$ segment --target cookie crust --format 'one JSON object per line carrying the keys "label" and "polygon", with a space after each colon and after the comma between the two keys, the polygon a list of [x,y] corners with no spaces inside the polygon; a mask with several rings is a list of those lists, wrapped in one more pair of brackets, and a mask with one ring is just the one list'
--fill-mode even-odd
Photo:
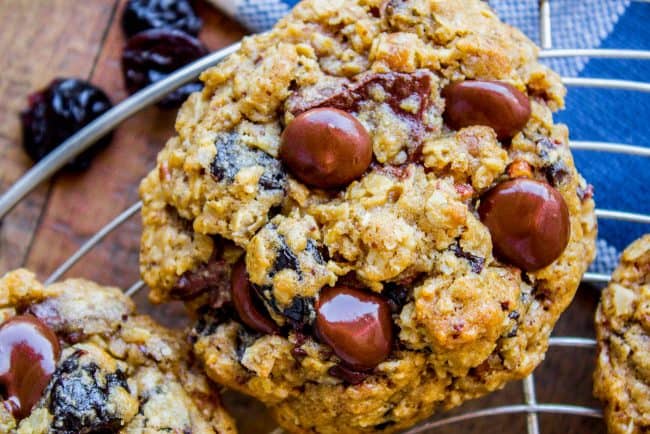
{"label": "cookie crust", "polygon": [[[194,351],[212,379],[257,398],[270,406],[280,424],[291,432],[347,433],[399,431],[433,414],[502,387],[508,381],[526,377],[543,358],[553,325],[574,296],[581,277],[594,255],[596,224],[588,186],[573,166],[566,126],[553,123],[552,112],[562,106],[565,91],[558,76],[537,61],[537,48],[520,32],[502,23],[483,1],[424,0],[308,0],[301,3],[270,32],[244,39],[241,50],[218,66],[203,72],[204,92],[191,96],[178,114],[175,136],[158,155],[157,166],[142,183],[144,233],[140,269],[155,302],[179,298],[178,280],[189,281],[217,263],[226,271],[244,257],[252,285],[271,318],[283,329],[279,335],[261,335],[243,326],[229,305],[228,288],[185,292],[189,310],[198,319],[193,333]],[[547,183],[559,191],[568,207],[571,225],[570,244],[552,265],[526,273],[493,257],[490,233],[477,216],[476,207],[482,194],[495,184],[522,175]],[[326,106],[345,110],[355,115],[372,136],[374,162],[360,179],[334,193],[306,187],[276,163],[282,129],[304,110]],[[311,333],[314,301],[322,287],[343,283],[379,293],[391,300],[397,341],[390,357],[354,384],[341,372],[338,358]],[[454,132],[444,125],[442,89],[451,82],[477,79],[508,82],[529,96],[532,113],[527,125],[509,141],[499,141],[491,127],[472,125]]]}
{"label": "cookie crust", "polygon": [[620,265],[616,270],[608,287],[603,291],[595,318],[598,346],[598,355],[594,377],[594,395],[603,402],[608,432],[612,434],[640,434],[650,430],[650,351],[647,344],[650,327],[648,320],[650,316],[650,235],[646,235],[634,242],[623,252]]}

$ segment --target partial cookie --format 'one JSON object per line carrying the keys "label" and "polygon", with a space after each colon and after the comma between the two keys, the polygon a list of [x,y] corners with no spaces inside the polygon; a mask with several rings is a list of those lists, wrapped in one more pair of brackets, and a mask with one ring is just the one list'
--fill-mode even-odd
{"label": "partial cookie", "polygon": [[215,387],[193,363],[190,349],[181,333],[163,328],[144,315],[136,315],[133,303],[117,288],[103,287],[88,281],[76,279],[45,286],[38,282],[33,274],[25,270],[16,270],[0,278],[0,362],[3,405],[0,405],[0,432],[31,433],[155,433],[182,432],[227,434],[236,432],[234,423],[222,407]]}
{"label": "partial cookie", "polygon": [[593,258],[596,227],[591,189],[574,168],[566,126],[553,123],[552,112],[563,105],[565,91],[558,76],[537,61],[537,48],[520,32],[500,22],[486,3],[478,0],[303,0],[270,32],[245,39],[240,50],[218,66],[203,72],[204,91],[189,98],[178,115],[176,134],[158,155],[157,166],[141,184],[144,232],[140,267],[155,302],[183,299],[196,319],[193,336],[195,353],[214,380],[255,397],[270,406],[280,424],[291,432],[345,433],[398,431],[443,409],[503,387],[507,381],[523,378],[542,360],[553,325],[574,296],[582,275]]}
{"label": "partial cookie", "polygon": [[602,294],[595,320],[598,344],[598,356],[594,380],[594,394],[603,402],[609,434],[638,434],[650,432],[650,347],[648,343],[650,339],[650,235],[646,235],[633,243],[623,252],[620,265],[613,274],[611,282]]}

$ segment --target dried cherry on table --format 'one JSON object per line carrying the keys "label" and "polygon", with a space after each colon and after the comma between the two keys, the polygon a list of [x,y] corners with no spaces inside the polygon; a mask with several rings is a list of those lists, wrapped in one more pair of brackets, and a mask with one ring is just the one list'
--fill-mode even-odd
{"label": "dried cherry on table", "polygon": [[[132,94],[166,77],[178,69],[200,58],[208,53],[207,48],[197,39],[179,30],[167,29],[152,29],[137,34],[128,41],[122,56],[122,68],[125,84],[128,91]],[[182,86],[163,98],[158,104],[161,108],[170,108],[179,107],[191,93],[201,90],[203,85],[197,81]]]}
{"label": "dried cherry on table", "polygon": [[197,36],[202,26],[202,21],[198,16],[188,0],[130,0],[126,6],[122,18],[122,26],[124,33],[128,36],[132,36],[140,32],[156,28],[175,29],[182,31],[190,35]]}
{"label": "dried cherry on table", "polygon": [[[60,78],[53,81],[47,88],[29,95],[29,107],[21,112],[22,134],[22,144],[28,155],[35,161],[39,161],[75,133],[101,115],[112,108],[112,103],[104,91],[84,80],[72,78]],[[111,142],[112,135],[108,134],[98,141],[86,151],[68,163],[67,168],[73,170],[82,170],[88,168],[94,156]]]}

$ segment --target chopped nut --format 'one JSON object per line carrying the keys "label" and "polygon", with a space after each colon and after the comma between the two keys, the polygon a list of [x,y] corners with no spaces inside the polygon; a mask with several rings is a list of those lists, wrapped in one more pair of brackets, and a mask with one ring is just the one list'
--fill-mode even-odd
{"label": "chopped nut", "polygon": [[532,179],[533,176],[532,167],[529,163],[523,160],[515,160],[508,166],[507,171],[508,174],[511,179],[518,178],[527,178]]}
{"label": "chopped nut", "polygon": [[617,284],[612,284],[611,288],[614,292],[614,307],[616,311],[616,316],[624,316],[631,315],[634,311],[634,304],[637,298],[635,293],[629,289]]}

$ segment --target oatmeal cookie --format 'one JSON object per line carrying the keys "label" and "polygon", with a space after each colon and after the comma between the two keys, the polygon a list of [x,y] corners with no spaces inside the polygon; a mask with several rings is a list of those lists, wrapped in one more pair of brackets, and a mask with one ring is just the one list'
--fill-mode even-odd
{"label": "oatmeal cookie", "polygon": [[226,434],[236,432],[234,423],[222,407],[216,389],[192,360],[190,348],[181,333],[163,328],[146,316],[136,314],[132,301],[117,288],[103,287],[85,280],[74,279],[46,286],[39,283],[31,272],[21,269],[7,274],[0,279],[0,381],[2,385],[0,412],[0,432],[25,434],[48,433],[92,433],[96,432],[143,433],[189,432]]}
{"label": "oatmeal cookie", "polygon": [[290,432],[347,433],[396,432],[431,415],[435,410],[453,407],[527,376],[543,358],[553,326],[574,295],[582,275],[593,258],[596,227],[591,189],[574,168],[566,126],[553,123],[553,111],[562,107],[565,91],[558,76],[537,61],[537,48],[520,32],[502,23],[486,3],[478,0],[305,0],[269,32],[244,39],[241,49],[216,67],[203,71],[204,90],[189,97],[176,118],[176,134],[158,155],[157,166],[142,183],[144,233],[141,252],[141,271],[155,301],[184,300],[196,322],[191,336],[195,352],[211,379],[260,399],[271,408],[279,423]]}
{"label": "oatmeal cookie", "polygon": [[594,394],[603,402],[608,430],[610,434],[640,434],[650,431],[650,350],[648,346],[650,332],[650,235],[646,235],[633,243],[623,252],[620,265],[614,273],[611,282],[602,294],[595,320],[598,344],[598,355],[596,369],[594,376]]}

